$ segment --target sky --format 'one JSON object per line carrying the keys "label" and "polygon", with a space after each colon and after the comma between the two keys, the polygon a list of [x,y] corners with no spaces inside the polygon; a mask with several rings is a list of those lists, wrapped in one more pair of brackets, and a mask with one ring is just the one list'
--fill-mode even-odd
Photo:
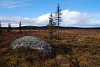
{"label": "sky", "polygon": [[10,24],[11,22],[11,26],[13,27],[17,27],[19,26],[19,22],[22,22],[23,27],[24,25],[33,26],[46,26],[49,22],[49,18],[48,20],[50,13],[53,13],[53,17],[54,16],[57,9],[58,2],[60,4],[61,14],[62,12],[61,18],[62,22],[60,22],[60,26],[69,27],[100,27],[100,7],[99,9],[100,4],[100,0],[0,0],[0,19],[2,26],[3,27],[7,27],[9,22]]}

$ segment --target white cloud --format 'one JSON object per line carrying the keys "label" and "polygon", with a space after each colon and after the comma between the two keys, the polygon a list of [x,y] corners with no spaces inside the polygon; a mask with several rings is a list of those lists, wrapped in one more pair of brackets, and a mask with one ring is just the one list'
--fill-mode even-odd
{"label": "white cloud", "polygon": [[42,15],[37,18],[33,19],[35,20],[35,25],[42,26],[43,25],[47,25],[48,23],[49,13],[47,14]]}
{"label": "white cloud", "polygon": [[2,22],[2,26],[6,26],[7,28],[8,22],[9,24],[10,22],[13,27],[16,26],[18,27],[19,22],[22,22],[22,25],[26,25],[35,26],[44,26],[48,24],[48,22],[49,12],[48,14],[42,15],[36,18],[21,18],[16,16],[12,17],[6,17],[0,16],[0,21]]}
{"label": "white cloud", "polygon": [[[60,22],[60,25],[63,26],[72,26],[76,27],[74,26],[83,27],[95,27],[99,26],[100,28],[100,20],[96,19],[97,18],[89,17],[91,16],[87,13],[83,13],[76,11],[71,11],[67,9],[68,10],[63,10],[62,13],[62,17],[61,15],[62,22]],[[36,18],[23,18],[15,16],[16,17],[8,17],[0,16],[0,21],[2,21],[2,26],[7,26],[9,22],[10,24],[11,22],[12,26],[18,26],[19,22],[21,21],[23,25],[39,26],[43,26],[47,25],[49,21],[48,22],[49,18],[48,20],[49,16],[50,13],[46,14],[40,16]]]}
{"label": "white cloud", "polygon": [[61,25],[64,26],[72,26],[76,24],[89,18],[87,14],[88,13],[81,13],[77,11],[69,11],[68,9],[63,11],[62,12],[62,20]]}
{"label": "white cloud", "polygon": [[12,8],[16,7],[27,6],[28,4],[26,3],[30,0],[0,0],[0,7],[5,8]]}

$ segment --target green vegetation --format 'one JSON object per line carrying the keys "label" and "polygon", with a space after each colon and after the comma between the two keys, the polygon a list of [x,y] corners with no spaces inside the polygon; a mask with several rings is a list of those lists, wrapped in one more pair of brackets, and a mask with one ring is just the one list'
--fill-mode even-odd
{"label": "green vegetation", "polygon": [[46,36],[44,37],[47,38],[48,40],[51,44],[52,45],[55,40],[56,34],[55,26],[56,24],[53,19],[52,13],[51,12],[49,19],[49,23],[47,27],[48,27],[48,33],[50,33]]}

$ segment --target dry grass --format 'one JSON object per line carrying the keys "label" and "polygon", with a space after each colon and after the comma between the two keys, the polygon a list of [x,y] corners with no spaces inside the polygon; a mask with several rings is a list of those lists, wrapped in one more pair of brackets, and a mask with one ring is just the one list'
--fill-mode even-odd
{"label": "dry grass", "polygon": [[44,59],[42,59],[41,53],[37,51],[33,50],[21,49],[11,50],[9,47],[12,42],[17,38],[28,35],[33,36],[35,36],[48,42],[48,40],[44,38],[47,34],[48,36],[48,32],[43,30],[31,30],[30,32],[28,31],[23,31],[21,34],[15,31],[14,31],[10,33],[5,33],[2,35],[0,35],[0,67],[12,67],[16,66],[21,67],[26,67],[24,66],[29,67],[76,67],[74,66],[79,67],[77,66],[82,67],[100,67],[100,30],[98,29],[99,30],[93,29],[94,30],[86,29],[70,29],[66,30],[60,30],[60,34],[61,40],[60,40],[58,44],[58,42],[54,42],[52,46],[52,56],[48,57],[47,57]]}

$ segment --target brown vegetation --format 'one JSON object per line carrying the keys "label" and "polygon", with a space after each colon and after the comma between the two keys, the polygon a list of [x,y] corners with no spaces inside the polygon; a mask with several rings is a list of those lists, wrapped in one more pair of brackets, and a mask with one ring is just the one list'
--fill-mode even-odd
{"label": "brown vegetation", "polygon": [[61,30],[60,29],[59,34],[61,38],[59,41],[53,43],[52,48],[52,55],[43,59],[40,52],[35,50],[31,50],[24,48],[20,49],[12,50],[9,48],[11,43],[17,38],[28,35],[35,36],[48,42],[49,43],[45,36],[48,35],[48,31],[40,30],[23,31],[22,32],[22,33],[17,32],[17,30],[12,30],[12,32],[5,32],[1,35],[0,36],[0,67],[100,67],[100,30],[92,29],[69,29],[67,30]]}

